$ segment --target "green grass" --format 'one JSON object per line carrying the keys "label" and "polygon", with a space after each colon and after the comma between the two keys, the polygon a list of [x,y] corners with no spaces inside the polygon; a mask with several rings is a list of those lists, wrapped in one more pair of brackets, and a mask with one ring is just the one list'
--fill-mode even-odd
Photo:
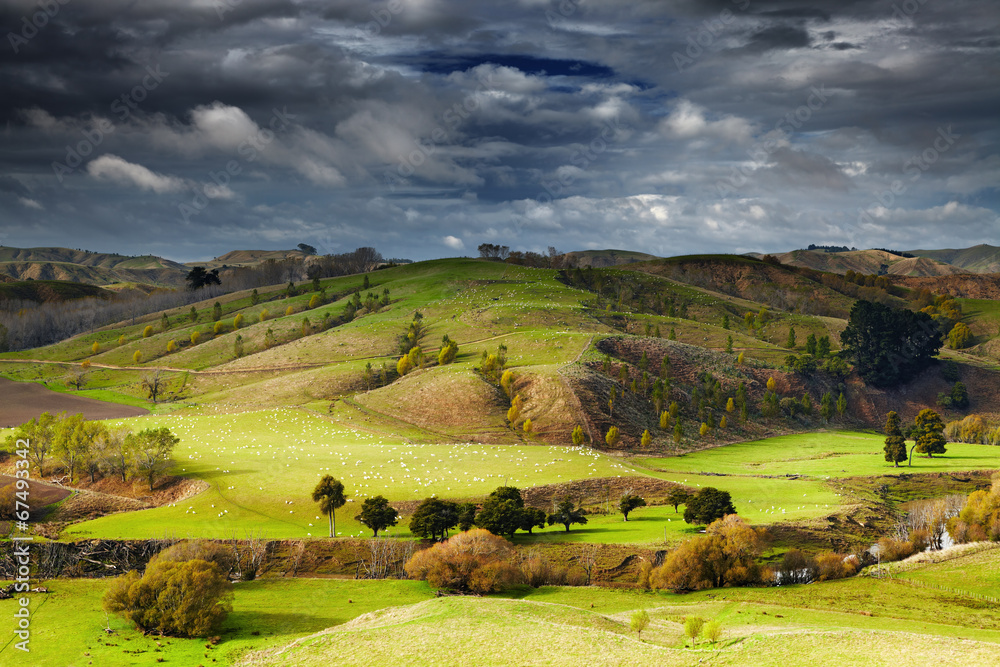
{"label": "green grass", "polygon": [[[213,416],[152,416],[126,420],[134,429],[167,426],[182,440],[174,452],[174,473],[204,480],[211,488],[174,506],[108,516],[69,527],[66,536],[139,539],[167,535],[222,538],[253,529],[273,538],[326,536],[327,523],[308,496],[322,475],[329,474],[343,480],[352,500],[338,513],[338,533],[357,536],[368,531],[353,519],[365,497],[382,494],[391,500],[419,500],[434,495],[458,499],[484,496],[505,482],[522,488],[583,478],[634,474],[615,459],[586,449],[565,447],[484,445],[480,444],[420,445],[336,424],[307,412],[288,410]],[[393,534],[408,535],[405,526],[399,526]]]}
{"label": "green grass", "polygon": [[949,442],[946,454],[930,458],[914,453],[913,466],[897,470],[883,459],[884,436],[854,432],[820,431],[734,444],[675,457],[642,459],[642,464],[662,470],[680,473],[710,472],[734,475],[799,475],[816,478],[829,478],[879,475],[895,472],[919,473],[990,469],[1000,467],[1000,450],[995,447]]}
{"label": "green grass", "polygon": [[[58,579],[42,583],[51,591],[48,595],[30,594],[31,630],[30,653],[26,656],[9,643],[0,648],[0,664],[24,664],[59,667],[70,665],[155,665],[160,657],[169,665],[223,664],[231,664],[249,649],[282,644],[301,636],[343,623],[359,615],[388,606],[412,604],[428,598],[432,594],[422,582],[402,581],[368,581],[309,579],[268,579],[236,584],[233,610],[221,631],[222,643],[208,650],[205,639],[184,639],[144,636],[123,619],[111,615],[110,626],[116,633],[108,636],[103,630],[107,621],[100,602],[109,580]],[[6,638],[11,637],[16,600],[0,601],[0,633]]]}

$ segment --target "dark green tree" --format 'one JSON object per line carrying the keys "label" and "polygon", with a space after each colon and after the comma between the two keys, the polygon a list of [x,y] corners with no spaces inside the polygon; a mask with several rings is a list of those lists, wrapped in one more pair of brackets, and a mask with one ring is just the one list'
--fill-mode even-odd
{"label": "dark green tree", "polygon": [[919,412],[915,419],[915,427],[914,435],[916,452],[925,454],[930,458],[935,454],[946,454],[946,440],[942,434],[945,427],[940,415],[931,409],[924,409]]}
{"label": "dark green tree", "polygon": [[475,516],[477,509],[476,503],[463,503],[458,506],[458,529],[463,532],[468,530],[475,525]]}
{"label": "dark green tree", "polygon": [[398,514],[397,510],[389,505],[389,501],[384,497],[380,495],[372,498],[368,498],[364,501],[360,514],[354,518],[362,524],[373,530],[373,536],[377,537],[379,531],[396,525],[398,520]]}
{"label": "dark green tree", "polygon": [[544,528],[546,524],[546,516],[545,512],[539,509],[531,507],[525,507],[522,511],[522,519],[519,527],[530,535],[535,527]]}
{"label": "dark green tree", "polygon": [[329,527],[329,534],[331,538],[335,537],[335,510],[343,506],[346,502],[343,483],[329,475],[325,475],[319,482],[312,493],[312,500],[320,503],[320,510],[328,515]]}
{"label": "dark green tree", "polygon": [[827,334],[818,339],[817,347],[815,355],[819,358],[828,358],[831,352],[831,343],[830,338]]}
{"label": "dark green tree", "polygon": [[553,513],[548,515],[547,520],[548,525],[563,524],[567,533],[571,524],[587,524],[586,511],[582,508],[575,508],[572,500],[565,498],[557,505],[556,509]]}
{"label": "dark green tree", "polygon": [[810,333],[807,338],[806,345],[806,353],[813,356],[817,356],[818,348],[817,338],[814,333]]}
{"label": "dark green tree", "polygon": [[905,441],[900,428],[901,421],[898,415],[895,411],[890,411],[887,416],[887,420],[884,430],[886,436],[884,448],[884,456],[886,461],[894,463],[894,467],[898,467],[899,462],[907,460],[907,454]]}
{"label": "dark green tree", "polygon": [[959,381],[954,385],[950,395],[952,401],[952,405],[957,408],[963,409],[969,407],[969,398],[966,386],[963,382]]}
{"label": "dark green tree", "polygon": [[941,337],[938,329],[928,314],[921,312],[917,313],[907,310],[895,310],[880,304],[859,300],[852,308],[848,325],[841,334],[841,343],[847,356],[853,361],[860,376],[869,384],[879,387],[892,387],[913,378],[928,365],[942,345]]}
{"label": "dark green tree", "polygon": [[195,290],[205,286],[213,284],[217,285],[221,284],[218,268],[208,271],[204,267],[196,266],[191,269],[186,276],[186,280],[188,284],[188,289]]}
{"label": "dark green tree", "polygon": [[457,526],[459,522],[459,508],[456,503],[435,498],[426,498],[418,507],[411,518],[409,526],[411,532],[415,535],[436,541],[447,537],[448,531]]}
{"label": "dark green tree", "polygon": [[736,513],[729,492],[720,490],[713,487],[704,487],[695,493],[687,502],[684,517],[685,522],[689,523],[707,525],[727,515]]}
{"label": "dark green tree", "polygon": [[521,527],[524,502],[520,492],[516,487],[502,486],[493,491],[483,504],[475,519],[476,525],[487,530],[496,535],[506,535],[512,537],[515,531]]}
{"label": "dark green tree", "polygon": [[667,504],[674,506],[675,513],[677,513],[679,505],[687,503],[691,496],[689,492],[682,487],[679,486],[675,486],[671,488],[666,497]]}
{"label": "dark green tree", "polygon": [[647,505],[646,501],[642,497],[631,494],[626,494],[620,499],[619,506],[619,510],[623,513],[624,519],[627,523],[629,513],[635,509]]}

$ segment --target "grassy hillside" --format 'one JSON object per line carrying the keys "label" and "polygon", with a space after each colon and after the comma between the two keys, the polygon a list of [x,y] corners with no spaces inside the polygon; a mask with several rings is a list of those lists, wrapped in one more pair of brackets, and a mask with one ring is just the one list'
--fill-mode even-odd
{"label": "grassy hillside", "polygon": [[0,272],[18,280],[54,280],[78,282],[94,285],[103,285],[121,282],[135,282],[169,286],[180,286],[183,282],[188,269],[177,262],[150,255],[137,257],[62,248],[17,248],[0,246]]}
{"label": "grassy hillside", "polygon": [[0,303],[4,300],[20,300],[41,302],[62,301],[90,297],[99,297],[106,298],[112,296],[109,291],[93,285],[75,282],[59,281],[33,280],[29,281],[0,282]]}
{"label": "grassy hillside", "polygon": [[280,260],[289,259],[304,260],[307,256],[303,251],[292,249],[294,250],[234,250],[209,260],[190,262],[186,263],[187,267],[202,266],[209,269],[225,267],[253,266],[269,260]]}
{"label": "grassy hillside", "polygon": [[916,250],[908,251],[912,254],[951,264],[969,272],[978,273],[1000,273],[1000,247],[992,246],[985,243],[968,248],[962,249]]}

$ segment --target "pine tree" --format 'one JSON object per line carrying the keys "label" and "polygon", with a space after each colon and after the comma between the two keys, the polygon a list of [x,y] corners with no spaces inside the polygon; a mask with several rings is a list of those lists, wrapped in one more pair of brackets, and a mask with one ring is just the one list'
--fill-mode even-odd
{"label": "pine tree", "polygon": [[847,409],[847,401],[846,397],[844,393],[840,393],[840,394],[836,402],[836,410],[839,417],[842,418],[844,417]]}
{"label": "pine tree", "polygon": [[659,428],[662,430],[666,430],[669,425],[669,414],[666,410],[660,413],[659,420]]}
{"label": "pine tree", "polygon": [[681,423],[678,418],[675,422],[673,432],[673,439],[674,443],[680,443],[683,435],[683,431]]}
{"label": "pine tree", "polygon": [[894,463],[894,467],[899,467],[898,463],[907,459],[906,443],[900,428],[901,421],[897,413],[892,411],[887,414],[887,419],[884,431],[886,436],[884,448],[884,456],[886,461]]}
{"label": "pine tree", "polygon": [[789,330],[787,339],[786,344],[786,348],[790,349],[794,349],[796,346],[796,333],[794,327],[791,327]]}
{"label": "pine tree", "polygon": [[725,352],[731,354],[733,351],[733,338],[730,334],[727,338]]}

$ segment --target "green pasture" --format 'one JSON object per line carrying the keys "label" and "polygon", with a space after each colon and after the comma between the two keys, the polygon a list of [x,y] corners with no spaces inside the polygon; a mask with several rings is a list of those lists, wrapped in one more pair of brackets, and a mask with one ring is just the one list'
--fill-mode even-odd
{"label": "green pasture", "polygon": [[914,452],[912,467],[902,464],[898,470],[883,459],[884,435],[844,431],[821,431],[774,437],[761,440],[733,444],[672,457],[642,459],[642,464],[660,471],[674,473],[721,473],[727,475],[796,475],[820,479],[890,474],[899,472],[924,473],[991,469],[1000,467],[1000,448],[988,446],[949,442],[946,454],[929,458]]}
{"label": "green pasture", "polygon": [[[174,452],[174,473],[206,481],[210,487],[192,498],[159,508],[104,517],[74,525],[65,532],[67,537],[138,539],[173,535],[179,537],[228,537],[254,530],[274,539],[328,535],[327,517],[320,516],[309,494],[325,473],[342,479],[351,500],[337,513],[339,535],[363,535],[369,531],[353,519],[365,497],[383,495],[394,501],[411,501],[433,496],[457,499],[483,496],[505,483],[523,488],[584,478],[635,474],[615,459],[584,448],[540,446],[507,446],[461,443],[446,445],[411,444],[403,440],[337,424],[307,412],[285,409],[218,416],[152,416],[123,420],[135,429],[167,426],[182,440]],[[401,524],[392,534],[405,535],[409,532]]]}

